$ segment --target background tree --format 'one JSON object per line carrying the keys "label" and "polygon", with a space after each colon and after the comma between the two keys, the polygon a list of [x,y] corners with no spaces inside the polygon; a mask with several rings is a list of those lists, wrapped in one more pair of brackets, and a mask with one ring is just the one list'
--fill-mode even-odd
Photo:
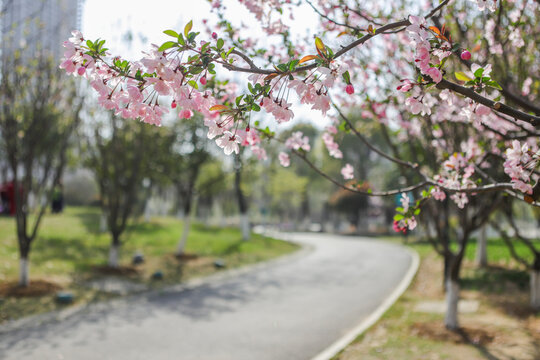
{"label": "background tree", "polygon": [[200,123],[200,115],[196,115],[195,119],[182,119],[176,123],[171,128],[171,133],[168,137],[168,148],[165,152],[168,158],[164,167],[165,173],[169,181],[176,191],[177,199],[177,206],[181,211],[181,215],[183,219],[183,230],[176,249],[176,255],[180,256],[184,254],[186,244],[190,230],[192,213],[194,198],[196,194],[199,177],[202,168],[205,163],[211,160],[211,155],[208,149],[208,142]]}
{"label": "background tree", "polygon": [[3,177],[10,180],[14,186],[16,227],[20,258],[20,271],[19,284],[26,287],[29,282],[29,257],[32,243],[36,239],[42,218],[50,202],[54,186],[60,182],[66,163],[66,159],[71,137],[79,123],[79,113],[83,103],[78,96],[74,82],[68,80],[57,68],[56,64],[43,54],[31,59],[23,58],[18,51],[11,59],[2,62],[0,77],[0,145],[5,156],[7,166]]}
{"label": "background tree", "polygon": [[108,114],[104,122],[96,124],[93,135],[87,139],[87,165],[94,173],[99,189],[101,207],[106,220],[107,228],[111,235],[111,244],[109,252],[108,265],[112,267],[119,267],[119,251],[121,244],[121,235],[125,231],[129,218],[133,214],[138,201],[143,190],[143,181],[149,173],[149,163],[152,162],[158,148],[155,144],[159,141],[159,127],[150,130],[143,128],[143,124],[136,122],[125,122],[112,114]]}

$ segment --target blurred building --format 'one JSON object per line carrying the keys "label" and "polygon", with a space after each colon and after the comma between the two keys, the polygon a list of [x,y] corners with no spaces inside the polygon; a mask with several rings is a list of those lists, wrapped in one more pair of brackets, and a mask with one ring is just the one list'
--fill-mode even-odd
{"label": "blurred building", "polygon": [[58,59],[62,58],[63,51],[62,43],[70,36],[72,30],[80,29],[83,0],[0,0],[1,56],[3,60],[13,56],[16,50],[20,50],[22,57],[28,59],[36,56],[39,51]]}

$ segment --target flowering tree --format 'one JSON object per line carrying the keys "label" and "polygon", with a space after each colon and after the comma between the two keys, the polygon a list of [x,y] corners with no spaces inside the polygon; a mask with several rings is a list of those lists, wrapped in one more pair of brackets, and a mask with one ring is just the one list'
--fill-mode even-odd
{"label": "flowering tree", "polygon": [[[405,0],[384,4],[355,0],[326,1],[248,0],[240,1],[260,22],[267,36],[279,38],[282,45],[258,48],[256,40],[228,21],[220,11],[220,0],[212,0],[221,21],[213,28],[205,21],[207,38],[202,41],[190,21],[181,32],[166,30],[171,40],[153,48],[140,61],[132,62],[108,55],[104,40],[88,41],[77,31],[66,44],[65,58],[61,65],[67,72],[87,78],[98,93],[101,105],[127,119],[138,119],[158,126],[169,107],[179,107],[180,118],[191,118],[194,112],[202,112],[209,136],[227,155],[238,153],[241,146],[249,148],[259,160],[267,157],[263,140],[280,138],[256,113],[279,125],[292,120],[296,103],[306,104],[332,122],[321,136],[331,157],[344,158],[339,146],[340,132],[351,132],[374,153],[414,175],[409,185],[393,189],[365,188],[350,164],[343,164],[342,174],[347,183],[327,176],[334,183],[356,193],[372,196],[382,196],[417,191],[421,196],[413,205],[399,207],[394,226],[397,231],[415,228],[421,208],[430,201],[451,201],[464,210],[474,197],[486,193],[502,193],[539,207],[539,147],[540,107],[537,103],[539,89],[538,36],[537,20],[540,10],[538,2],[523,0],[455,0],[412,2]],[[314,38],[292,42],[284,14],[294,17],[296,6],[308,6],[320,16],[320,26]],[[353,109],[362,111],[362,116],[383,126],[394,151],[386,152],[370,142],[345,115]],[[277,158],[283,166],[288,166],[292,153],[309,162],[310,138],[297,132],[282,140],[283,150]],[[436,166],[425,166],[422,153],[408,159],[402,150],[412,139],[418,140],[435,160]],[[217,82],[217,70],[246,74],[241,87]],[[457,318],[446,324],[456,328]]]}

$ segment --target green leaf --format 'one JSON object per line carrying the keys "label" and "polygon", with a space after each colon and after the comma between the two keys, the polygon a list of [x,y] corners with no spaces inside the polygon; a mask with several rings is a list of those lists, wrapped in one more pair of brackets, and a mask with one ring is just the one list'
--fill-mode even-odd
{"label": "green leaf", "polygon": [[344,80],[347,84],[348,84],[352,83],[350,81],[350,75],[348,71],[347,71],[343,73],[342,76]]}
{"label": "green leaf", "polygon": [[277,64],[277,70],[278,68],[281,72],[285,72],[289,69],[288,68],[286,64],[279,64],[278,66]]}
{"label": "green leaf", "polygon": [[239,106],[241,101],[244,96],[244,94],[243,94],[239,96],[235,99],[235,102],[238,107]]}
{"label": "green leaf", "polygon": [[464,81],[471,81],[472,79],[463,72],[455,72],[454,74],[457,80]]}
{"label": "green leaf", "polygon": [[474,75],[476,78],[480,78],[482,75],[484,71],[484,69],[482,68],[477,69],[474,73]]}
{"label": "green leaf", "polygon": [[497,89],[500,90],[502,90],[502,88],[496,81],[492,80],[488,82],[486,82],[487,85]]}
{"label": "green leaf", "polygon": [[190,80],[189,82],[188,80],[188,84],[193,87],[193,88],[198,89],[198,85],[194,80]]}
{"label": "green leaf", "polygon": [[218,50],[220,50],[224,45],[224,40],[220,38],[217,40],[217,44],[216,45]]}
{"label": "green leaf", "polygon": [[188,35],[191,30],[193,25],[192,21],[189,21],[186,25],[184,29],[184,34],[187,38],[188,36]]}
{"label": "green leaf", "polygon": [[421,210],[422,209],[419,208],[415,209],[414,214],[416,216],[418,216],[420,214]]}
{"label": "green leaf", "polygon": [[172,41],[168,41],[164,43],[159,47],[158,51],[163,51],[173,47],[177,45],[177,43]]}
{"label": "green leaf", "polygon": [[402,220],[404,217],[404,215],[400,214],[396,214],[393,219],[396,221]]}
{"label": "green leaf", "polygon": [[178,36],[178,43],[182,45],[183,46],[185,45],[185,41],[183,36],[184,35],[180,34]]}
{"label": "green leaf", "polygon": [[253,105],[252,103],[252,107],[251,107],[253,111],[258,112],[262,109],[260,107],[259,105],[254,103]]}
{"label": "green leaf", "polygon": [[317,50],[321,53],[326,53],[326,47],[321,39],[317,37],[315,37],[315,43]]}
{"label": "green leaf", "polygon": [[194,66],[192,67],[191,67],[189,72],[193,74],[197,74],[201,73],[204,69],[202,67],[198,66]]}
{"label": "green leaf", "polygon": [[298,59],[291,61],[289,65],[289,70],[291,71],[295,70],[297,65],[298,65],[299,61]]}
{"label": "green leaf", "polygon": [[178,33],[176,31],[172,30],[166,30],[164,31],[163,32],[163,33],[172,37],[177,38],[178,38]]}

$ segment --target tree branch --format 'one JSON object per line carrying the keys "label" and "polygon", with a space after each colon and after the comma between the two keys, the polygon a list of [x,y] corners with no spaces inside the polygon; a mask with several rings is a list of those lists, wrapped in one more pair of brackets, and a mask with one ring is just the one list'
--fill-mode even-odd
{"label": "tree branch", "polygon": [[519,120],[527,122],[536,127],[540,126],[540,117],[522,112],[506,105],[500,102],[496,102],[485,97],[477,93],[470,88],[465,87],[449,81],[443,78],[436,86],[439,89],[448,89],[467,97],[498,112],[505,114]]}

